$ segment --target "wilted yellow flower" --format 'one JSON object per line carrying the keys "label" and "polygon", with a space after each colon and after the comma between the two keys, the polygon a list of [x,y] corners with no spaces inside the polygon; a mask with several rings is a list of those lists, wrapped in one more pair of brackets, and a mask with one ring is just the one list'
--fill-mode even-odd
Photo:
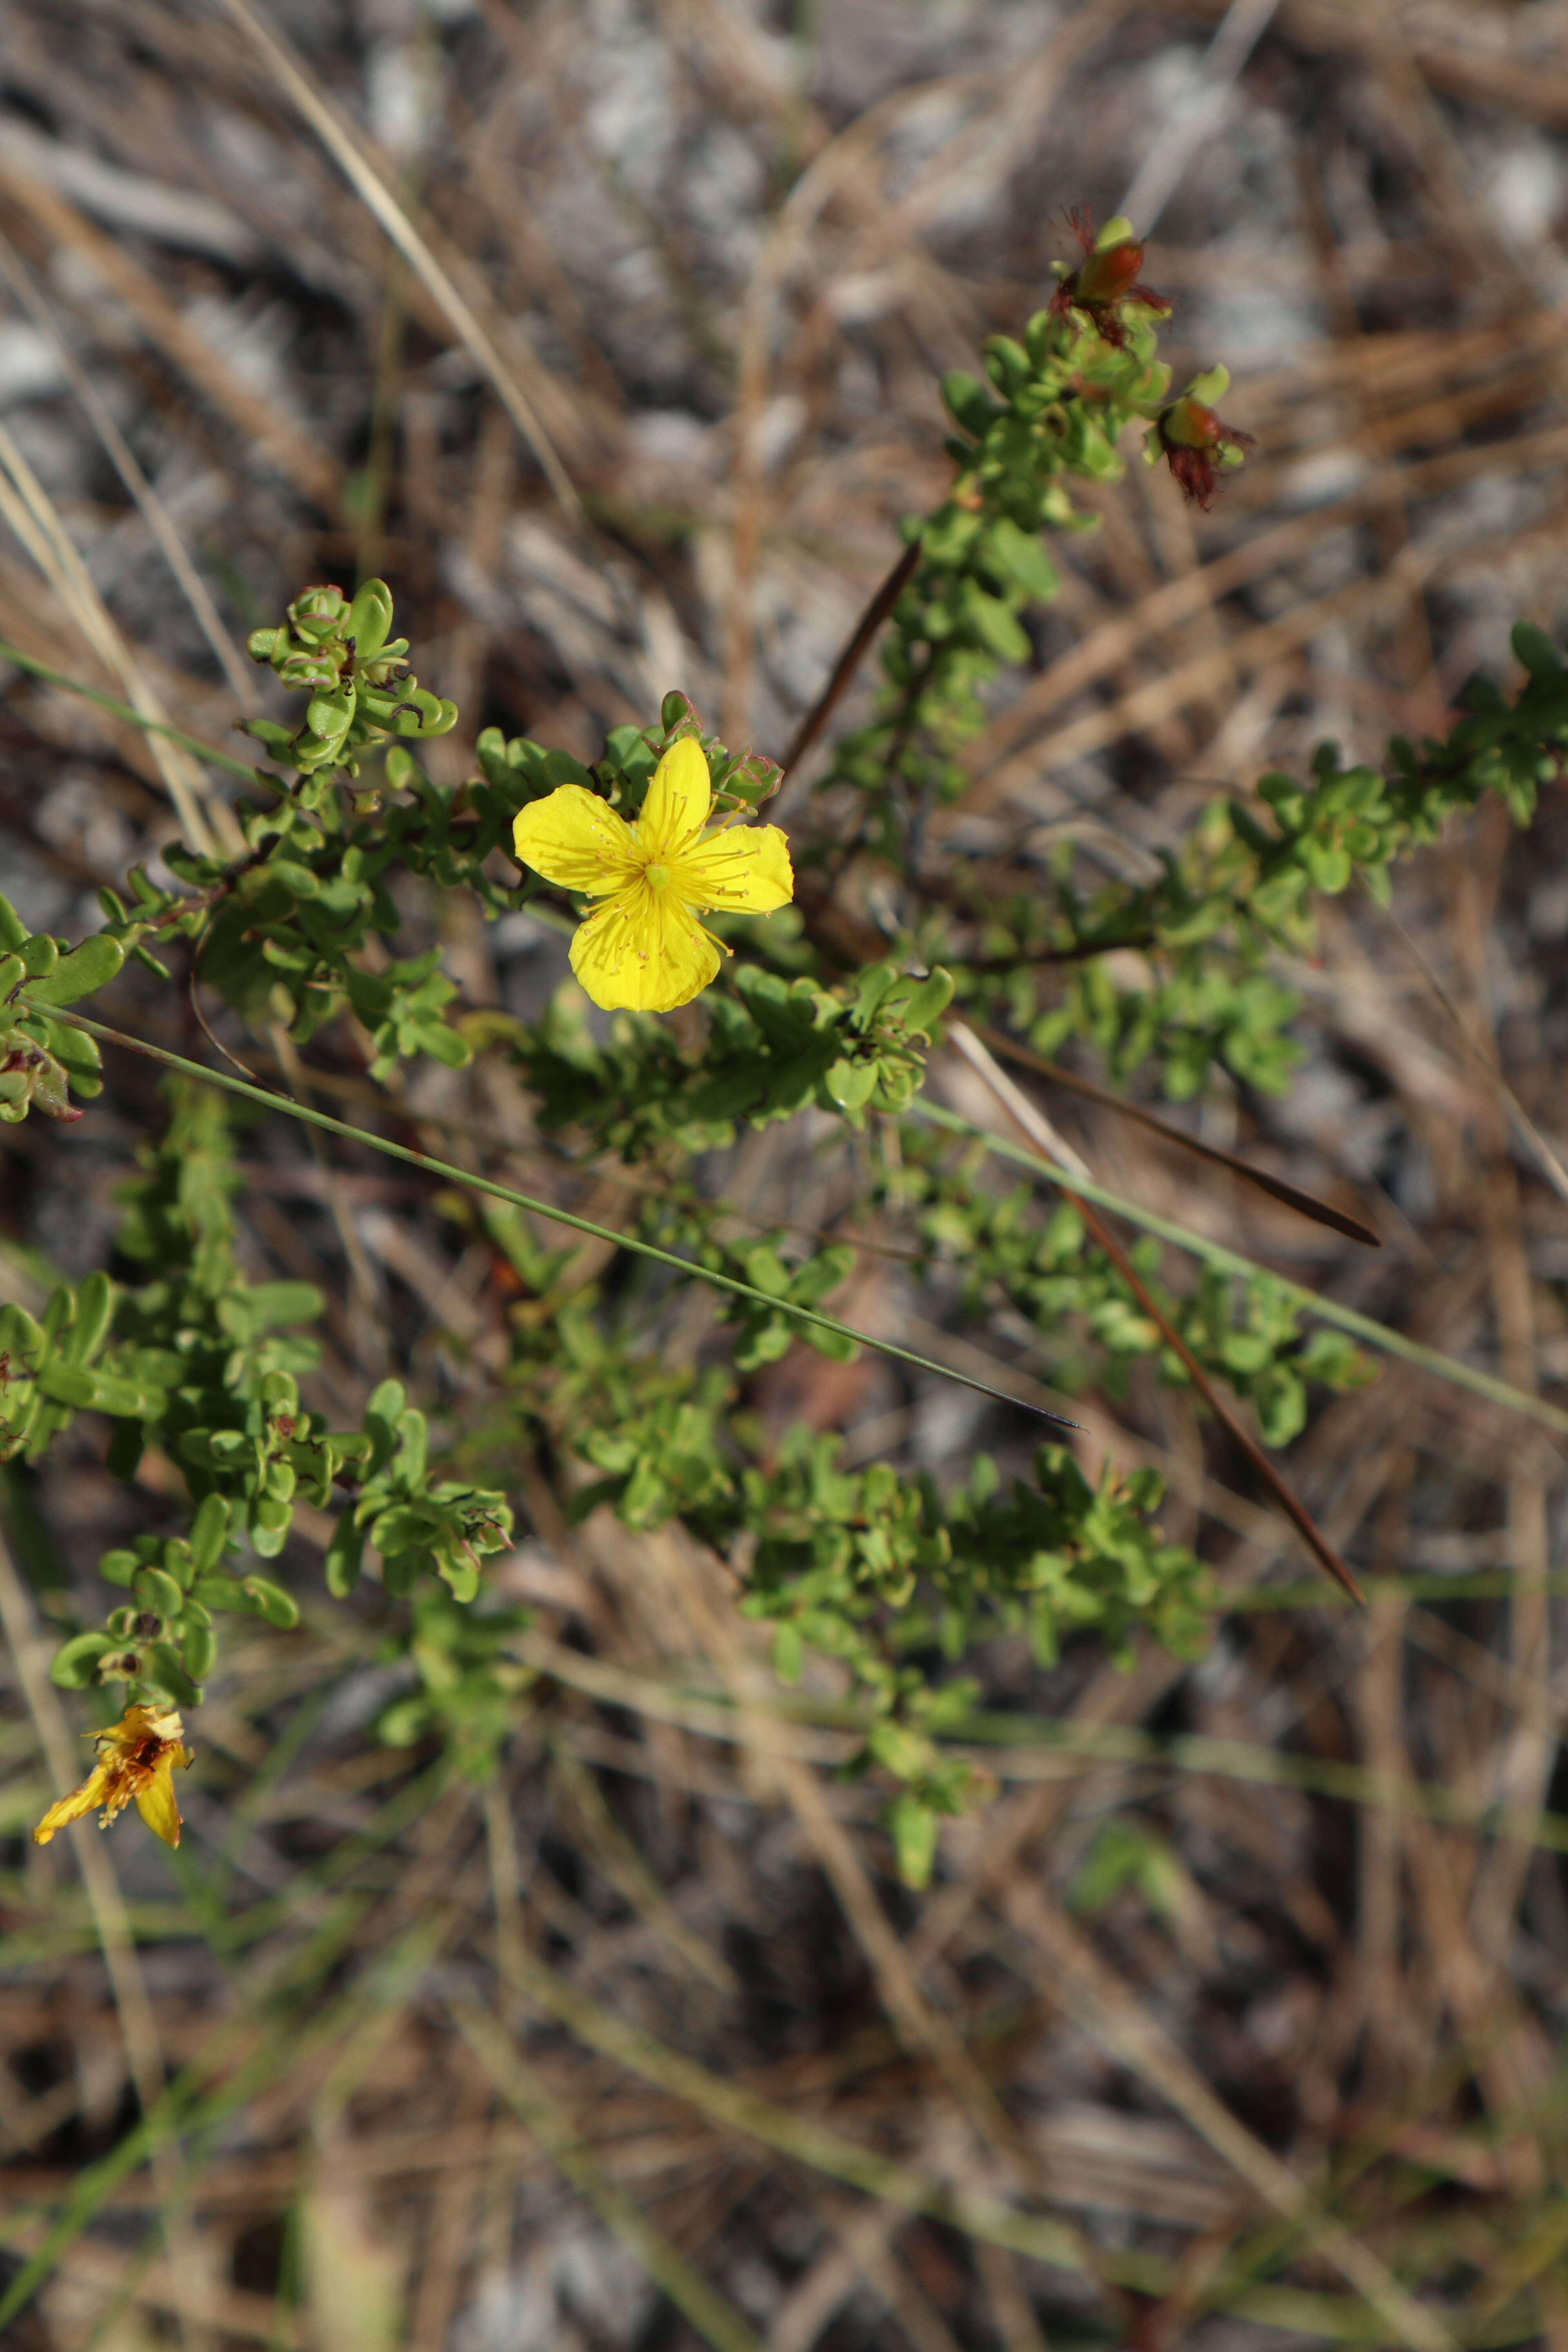
{"label": "wilted yellow flower", "polygon": [[33,1832],[35,1842],[47,1844],[57,1830],[101,1805],[100,1827],[104,1829],[132,1799],[145,1824],[170,1847],[178,1846],[182,1824],[172,1785],[172,1769],[188,1767],[193,1758],[184,1745],[180,1713],[171,1708],[131,1704],[118,1723],[96,1735],[98,1761],[85,1781],[50,1808]]}
{"label": "wilted yellow flower", "polygon": [[660,758],[637,821],[630,824],[584,786],[563,785],[520,813],[513,830],[517,856],[557,886],[604,900],[579,925],[569,950],[572,968],[590,998],[602,1008],[665,1012],[691,1001],[718,973],[723,944],[697,919],[699,909],[773,911],[793,898],[794,879],[785,835],[777,827],[721,824],[706,831],[713,797],[707,761],[699,742],[682,737]]}

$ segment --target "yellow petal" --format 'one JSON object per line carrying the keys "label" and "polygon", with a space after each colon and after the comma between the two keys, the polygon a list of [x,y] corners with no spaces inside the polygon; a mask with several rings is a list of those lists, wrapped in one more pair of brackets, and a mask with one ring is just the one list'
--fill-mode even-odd
{"label": "yellow petal", "polygon": [[142,1821],[170,1848],[179,1845],[182,1823],[172,1785],[172,1769],[177,1754],[183,1760],[188,1760],[184,1750],[166,1750],[155,1766],[149,1784],[136,1793],[135,1801]]}
{"label": "yellow petal", "polygon": [[775,826],[750,826],[716,832],[678,858],[671,883],[690,906],[766,912],[788,903],[794,896],[794,878],[786,836]]}
{"label": "yellow petal", "polygon": [[714,978],[721,962],[721,950],[672,892],[653,893],[639,883],[589,916],[576,929],[569,955],[574,974],[593,1002],[603,1008],[668,1012],[689,1001]]}
{"label": "yellow petal", "polygon": [[634,870],[635,845],[631,829],[605,802],[584,787],[566,784],[522,810],[514,821],[514,844],[518,858],[560,887],[602,896],[621,887]]}
{"label": "yellow petal", "polygon": [[101,1762],[77,1789],[50,1807],[33,1831],[34,1841],[41,1845],[49,1843],[57,1830],[79,1818],[105,1801],[111,1776],[111,1767]]}
{"label": "yellow petal", "polygon": [[[172,1744],[183,1739],[183,1721],[178,1710],[164,1706],[142,1709],[143,1729],[153,1732],[162,1740]],[[192,1759],[190,1752],[182,1748],[176,1760],[187,1766]],[[130,1715],[122,1719],[121,1729],[125,1729]],[[133,1709],[130,1713],[139,1712]]]}
{"label": "yellow petal", "polygon": [[658,763],[637,824],[637,844],[645,860],[679,855],[680,844],[693,840],[709,817],[712,796],[710,771],[700,743],[690,738],[681,738],[669,747]]}

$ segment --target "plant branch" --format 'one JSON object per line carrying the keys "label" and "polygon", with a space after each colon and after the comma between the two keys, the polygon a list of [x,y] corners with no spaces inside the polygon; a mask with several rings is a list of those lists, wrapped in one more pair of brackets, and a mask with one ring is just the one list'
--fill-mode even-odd
{"label": "plant branch", "polygon": [[849,686],[876,635],[915,572],[921,553],[922,541],[918,535],[910,543],[868,603],[822,692],[797,728],[783,761],[783,776],[788,778],[814,746]]}

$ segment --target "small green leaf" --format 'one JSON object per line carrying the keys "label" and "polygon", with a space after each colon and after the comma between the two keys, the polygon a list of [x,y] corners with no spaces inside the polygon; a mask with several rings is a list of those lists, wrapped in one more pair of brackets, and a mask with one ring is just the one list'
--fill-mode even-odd
{"label": "small green leaf", "polygon": [[275,1627],[284,1630],[291,1629],[299,1623],[300,1612],[296,1601],[284,1588],[259,1575],[250,1574],[240,1580],[241,1589],[265,1621]]}
{"label": "small green leaf", "polygon": [[830,1066],[823,1081],[831,1098],[846,1110],[859,1110],[868,1102],[878,1085],[879,1065],[874,1060],[852,1062],[842,1057]]}
{"label": "small green leaf", "polygon": [[888,1808],[885,1819],[893,1841],[900,1877],[906,1885],[917,1891],[929,1886],[935,1858],[937,1819],[935,1812],[910,1791],[902,1791]]}
{"label": "small green leaf", "polygon": [[977,438],[982,437],[993,421],[1002,413],[986,389],[975,377],[964,371],[952,371],[942,376],[942,396],[950,412],[963,427]]}
{"label": "small green leaf", "polygon": [[1217,364],[1194,377],[1187,385],[1184,397],[1211,407],[1225,397],[1229,389],[1231,380],[1228,370],[1222,364]]}
{"label": "small green leaf", "polygon": [[1534,624],[1522,620],[1515,624],[1510,633],[1510,644],[1516,657],[1531,677],[1543,680],[1557,679],[1563,675],[1563,666],[1562,656],[1543,632]]}
{"label": "small green leaf", "polygon": [[122,1419],[139,1418],[147,1412],[150,1401],[139,1383],[99,1370],[73,1366],[55,1356],[43,1368],[38,1376],[39,1391],[52,1401],[78,1410],[97,1410]]}
{"label": "small green leaf", "polygon": [[420,1694],[415,1694],[388,1706],[377,1720],[377,1731],[384,1743],[395,1748],[412,1747],[424,1735],[431,1721],[430,1703]]}
{"label": "small green leaf", "polygon": [[790,1685],[798,1684],[804,1666],[804,1646],[799,1628],[792,1622],[786,1621],[775,1625],[773,1637],[772,1658],[773,1672],[780,1680]]}
{"label": "small green leaf", "polygon": [[1037,601],[1054,601],[1060,589],[1060,577],[1037,536],[1022,530],[1010,517],[1003,516],[990,526],[984,541],[985,554],[1009,582]]}
{"label": "small green leaf", "polygon": [[229,1528],[230,1506],[221,1495],[211,1494],[204,1498],[195,1514],[190,1532],[189,1543],[195,1574],[204,1576],[215,1570],[221,1557]]}
{"label": "small green leaf", "polygon": [[324,1570],[328,1591],[337,1599],[346,1598],[361,1574],[363,1542],[363,1533],[352,1511],[345,1511],[338,1519],[325,1555]]}
{"label": "small green leaf", "polygon": [[448,1586],[457,1601],[466,1604],[475,1598],[479,1591],[479,1578],[478,1568],[470,1559],[441,1557],[437,1559],[437,1572]]}
{"label": "small green leaf", "polygon": [[432,1531],[432,1522],[425,1513],[397,1503],[378,1515],[371,1523],[367,1531],[370,1541],[384,1559],[428,1545]]}
{"label": "small green leaf", "polygon": [[110,983],[123,967],[126,952],[119,940],[104,931],[89,938],[31,981],[26,992],[28,1002],[43,1005],[68,1005]]}
{"label": "small green leaf", "polygon": [[917,987],[899,1008],[899,1015],[906,1029],[928,1035],[952,1000],[954,990],[953,979],[950,973],[939,966]]}
{"label": "small green leaf", "polygon": [[108,1276],[96,1270],[77,1287],[75,1318],[68,1336],[66,1351],[69,1361],[79,1366],[89,1363],[106,1336],[113,1311],[113,1290]]}
{"label": "small green leaf", "polygon": [[49,1679],[58,1687],[68,1689],[85,1689],[96,1682],[99,1661],[118,1646],[110,1636],[99,1631],[80,1633],[68,1642],[56,1653],[49,1668]]}
{"label": "small green leaf", "polygon": [[195,1682],[201,1683],[210,1673],[217,1654],[217,1635],[210,1626],[189,1622],[184,1628],[181,1645],[181,1660],[185,1671]]}
{"label": "small green leaf", "polygon": [[376,578],[363,583],[352,602],[342,630],[343,636],[353,639],[355,659],[362,664],[371,661],[380,651],[390,633],[394,612],[394,599],[385,583]]}
{"label": "small green leaf", "polygon": [[181,1585],[163,1570],[150,1566],[142,1566],[134,1573],[131,1588],[138,1604],[166,1621],[176,1620],[182,1612],[184,1596]]}

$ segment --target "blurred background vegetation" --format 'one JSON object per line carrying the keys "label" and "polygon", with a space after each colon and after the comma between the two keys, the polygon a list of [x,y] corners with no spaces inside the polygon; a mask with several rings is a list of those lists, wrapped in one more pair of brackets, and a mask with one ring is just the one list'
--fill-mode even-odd
{"label": "blurred background vegetation", "polygon": [[[1300,1074],[1278,1102],[1224,1080],[1179,1116],[1194,1134],[1364,1211],[1380,1254],[1301,1223],[1080,1100],[1050,1108],[1101,1181],[1540,1400],[1532,1418],[1403,1361],[1315,1412],[1286,1458],[1290,1480],[1373,1596],[1342,1608],[1184,1394],[1134,1377],[1075,1402],[1079,1460],[1163,1470],[1167,1532],[1215,1564],[1226,1606],[1207,1654],[982,1652],[993,1806],[944,1829],[931,1890],[909,1893],[830,1706],[784,1711],[722,1564],[681,1532],[564,1520],[536,1465],[515,1465],[518,1536],[486,1580],[528,1620],[517,1718],[493,1780],[456,1771],[363,1612],[328,1607],[308,1507],[290,1554],[305,1622],[232,1646],[203,1711],[177,1855],[124,1826],[26,1844],[83,1717],[44,1674],[59,1632],[99,1613],[98,1555],[160,1524],[159,1463],[116,1485],[90,1426],[1,1486],[0,2285],[50,2257],[6,2339],[23,2352],[262,2346],[315,2352],[632,2352],[633,2347],[1036,2352],[1040,2344],[1568,2346],[1567,1790],[1560,1783],[1568,1201],[1568,817],[1552,790],[1525,835],[1488,805],[1401,871],[1391,911],[1352,893],[1289,980],[1308,1000]],[[1509,674],[1511,623],[1568,624],[1568,5],[1549,0],[12,0],[0,25],[0,639],[215,742],[271,702],[236,646],[310,580],[388,579],[423,681],[461,712],[426,764],[456,784],[487,725],[588,758],[679,686],[731,740],[779,756],[897,548],[897,521],[946,494],[940,379],[1048,299],[1071,205],[1160,215],[1144,273],[1176,306],[1164,341],[1177,378],[1224,361],[1250,459],[1202,513],[1159,470],[1083,490],[1100,528],[1053,544],[1064,587],[968,758],[981,804],[1136,866],[1210,799],[1335,738],[1352,758],[1443,728],[1471,670]],[[427,1182],[242,1126],[239,1244],[252,1279],[319,1283],[331,1299],[323,1378],[353,1412],[393,1367],[453,1399],[501,1332],[510,1262]],[[181,769],[132,728],[0,664],[0,883],[36,929],[91,929],[99,887],[167,844]],[[109,1260],[137,1149],[164,1117],[152,1073],[121,1066],[81,1125],[7,1127],[0,1142],[0,1297],[26,1306]],[[843,1433],[845,1462],[960,1477],[1028,1432],[963,1391],[794,1348],[751,1384],[761,1423]],[[536,1017],[566,970],[557,931],[411,894],[405,917],[474,1004]],[[352,180],[372,156],[513,388],[506,402]],[[926,1333],[894,1256],[863,1258],[846,1314],[963,1363],[963,1304]],[[833,1205],[774,1131],[739,1147],[730,1198],[816,1225]],[[425,1066],[407,1103],[413,1137],[510,1109]],[[137,2118],[170,2083],[182,2134],[145,2163]],[[627,1196],[607,1173],[574,1203],[616,1223]],[[932,1083],[970,1117],[988,1116],[952,1056]],[[168,1041],[212,1055],[182,995]]]}

